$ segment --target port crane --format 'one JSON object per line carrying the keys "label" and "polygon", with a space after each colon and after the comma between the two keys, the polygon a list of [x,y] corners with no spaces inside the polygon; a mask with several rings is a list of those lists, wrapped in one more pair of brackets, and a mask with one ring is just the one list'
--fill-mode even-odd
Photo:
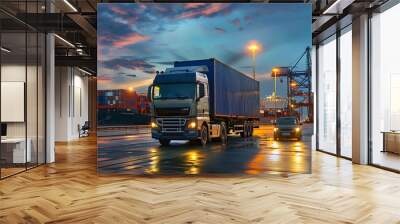
{"label": "port crane", "polygon": [[[287,83],[287,94],[288,98],[287,111],[291,112],[294,114],[302,114],[307,113],[307,117],[306,121],[313,122],[313,94],[311,90],[312,86],[311,77],[311,58],[310,47],[307,47],[300,57],[298,59],[292,66],[284,67],[277,67],[273,68],[271,74],[272,78],[275,78],[275,84],[276,82],[276,78],[281,77],[286,77]],[[276,95],[276,83],[274,93]]]}

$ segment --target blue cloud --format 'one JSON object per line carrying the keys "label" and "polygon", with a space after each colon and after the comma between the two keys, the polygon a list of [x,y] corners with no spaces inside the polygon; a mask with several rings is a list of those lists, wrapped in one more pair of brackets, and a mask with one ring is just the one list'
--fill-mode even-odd
{"label": "blue cloud", "polygon": [[[112,4],[100,4],[98,12],[98,36],[100,57],[102,61],[99,65],[99,70],[124,68],[142,72],[152,77],[154,71],[170,67],[172,61],[211,58],[216,58],[247,74],[251,74],[251,59],[245,51],[247,42],[255,40],[263,45],[263,51],[257,55],[257,66],[256,70],[260,77],[265,77],[274,66],[291,66],[306,48],[311,45],[311,8],[309,4],[284,4],[234,3],[230,4],[190,3],[169,4],[151,3],[145,4],[123,3]],[[117,48],[112,45],[115,41],[134,36],[136,33],[141,35],[137,38],[144,41],[127,41],[123,48]],[[261,85],[262,96],[272,93],[271,80],[263,78]]]}

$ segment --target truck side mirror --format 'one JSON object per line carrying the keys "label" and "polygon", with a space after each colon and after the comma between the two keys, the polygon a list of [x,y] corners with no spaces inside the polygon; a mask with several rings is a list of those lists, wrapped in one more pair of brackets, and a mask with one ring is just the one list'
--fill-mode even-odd
{"label": "truck side mirror", "polygon": [[148,88],[147,95],[148,100],[151,102],[152,100],[152,96],[151,98],[152,94],[152,86],[151,84]]}

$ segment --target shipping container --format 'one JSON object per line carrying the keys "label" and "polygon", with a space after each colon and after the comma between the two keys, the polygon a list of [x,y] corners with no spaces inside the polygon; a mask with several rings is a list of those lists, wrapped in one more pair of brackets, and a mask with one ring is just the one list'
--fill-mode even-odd
{"label": "shipping container", "polygon": [[199,66],[207,66],[208,70],[206,73],[209,83],[210,99],[210,114],[214,117],[230,117],[257,118],[259,113],[259,106],[260,102],[259,93],[259,82],[223,63],[215,59],[211,58],[211,59],[187,61],[178,61],[174,63],[174,67]]}

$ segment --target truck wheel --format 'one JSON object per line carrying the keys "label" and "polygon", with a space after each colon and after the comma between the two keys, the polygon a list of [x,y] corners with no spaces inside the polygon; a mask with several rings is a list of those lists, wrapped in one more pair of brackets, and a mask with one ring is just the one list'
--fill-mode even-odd
{"label": "truck wheel", "polygon": [[207,143],[208,139],[208,130],[206,126],[204,124],[201,129],[200,137],[201,137],[201,143],[204,147]]}
{"label": "truck wheel", "polygon": [[226,126],[224,122],[222,122],[221,125],[221,130],[220,139],[222,144],[225,145],[227,144],[227,130]]}
{"label": "truck wheel", "polygon": [[249,131],[250,129],[249,134],[250,137],[254,135],[253,134],[254,130],[253,125],[249,125]]}
{"label": "truck wheel", "polygon": [[246,131],[246,137],[250,137],[251,135],[251,129],[250,131],[251,128],[249,123],[247,123],[245,131]]}
{"label": "truck wheel", "polygon": [[247,126],[247,122],[245,122],[243,128],[243,130],[240,134],[242,138],[244,138],[248,137]]}
{"label": "truck wheel", "polygon": [[167,139],[159,139],[159,143],[163,146],[168,146],[169,145],[171,140]]}

